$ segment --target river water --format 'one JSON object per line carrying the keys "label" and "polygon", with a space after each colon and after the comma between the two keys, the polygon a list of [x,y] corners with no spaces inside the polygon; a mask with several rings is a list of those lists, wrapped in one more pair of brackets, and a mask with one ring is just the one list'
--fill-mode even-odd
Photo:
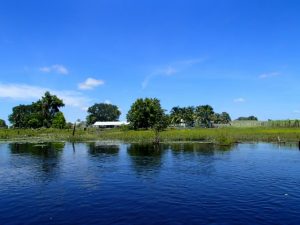
{"label": "river water", "polygon": [[138,224],[284,224],[300,224],[300,152],[297,146],[268,144],[241,144],[227,148],[198,143],[174,144],[165,144],[155,147],[151,145],[102,143],[33,143],[29,144],[7,143],[0,143],[0,225],[19,224]]}

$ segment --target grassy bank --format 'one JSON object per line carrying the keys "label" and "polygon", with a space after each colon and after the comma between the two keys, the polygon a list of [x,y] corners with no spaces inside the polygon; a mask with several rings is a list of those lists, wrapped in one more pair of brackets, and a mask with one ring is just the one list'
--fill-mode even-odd
{"label": "grassy bank", "polygon": [[[227,128],[209,129],[202,129],[168,130],[160,133],[161,142],[184,141],[200,141],[224,144],[234,142],[257,142],[261,141],[266,142],[278,142],[278,136],[281,141],[291,142],[300,141],[300,128],[266,128],[262,127],[250,128],[239,128],[225,127]],[[32,129],[0,129],[0,140],[5,141],[19,141],[23,140],[28,141],[73,141],[77,142],[82,141],[105,140],[118,140],[128,142],[152,142],[154,139],[154,132],[149,130],[143,131],[125,131],[117,129],[105,130],[90,129],[86,131],[82,130],[77,130],[74,137],[72,134],[72,130],[44,129],[30,130]]]}

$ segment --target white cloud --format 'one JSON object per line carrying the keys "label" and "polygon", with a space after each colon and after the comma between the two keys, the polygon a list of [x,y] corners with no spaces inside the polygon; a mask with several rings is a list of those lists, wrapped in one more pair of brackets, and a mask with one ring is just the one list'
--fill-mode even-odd
{"label": "white cloud", "polygon": [[294,110],[293,113],[298,114],[300,114],[300,110]]}
{"label": "white cloud", "polygon": [[234,99],[234,102],[237,103],[244,103],[246,100],[243,98],[242,97]]}
{"label": "white cloud", "polygon": [[39,68],[40,71],[44,73],[50,73],[52,72],[65,75],[69,74],[69,73],[68,69],[64,66],[62,65],[57,64],[47,67],[43,67]]}
{"label": "white cloud", "polygon": [[107,104],[111,104],[111,101],[109,100],[105,100],[104,103]]}
{"label": "white cloud", "polygon": [[79,92],[63,90],[64,91],[59,91],[46,88],[42,87],[34,86],[23,84],[1,84],[0,82],[0,98],[7,98],[15,100],[32,101],[34,101],[42,97],[46,91],[48,91],[52,94],[56,95],[63,100],[63,101],[66,105],[67,106],[77,107],[81,109],[90,105],[90,99],[84,96]]}
{"label": "white cloud", "polygon": [[266,73],[259,75],[259,79],[265,79],[275,77],[280,75],[280,73],[278,72],[272,72],[270,73]]}
{"label": "white cloud", "polygon": [[99,80],[92,78],[88,78],[83,82],[78,84],[78,88],[81,90],[90,90],[95,88],[96,87],[104,84],[104,81],[103,80]]}

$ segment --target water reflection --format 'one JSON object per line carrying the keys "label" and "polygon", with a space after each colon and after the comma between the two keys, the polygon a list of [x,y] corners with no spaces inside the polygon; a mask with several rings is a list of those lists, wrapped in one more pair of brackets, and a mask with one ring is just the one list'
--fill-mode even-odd
{"label": "water reflection", "polygon": [[225,153],[233,149],[235,147],[233,146],[221,146],[208,143],[174,143],[170,144],[170,146],[171,150],[172,148],[174,154],[191,153],[201,155],[213,155],[217,152],[219,154]]}
{"label": "water reflection", "polygon": [[36,156],[40,156],[44,158],[52,158],[59,157],[59,156],[64,148],[66,143],[62,142],[53,142],[51,143],[11,143],[9,144],[9,148],[12,154],[20,154],[20,155],[24,154],[28,154]]}
{"label": "water reflection", "polygon": [[90,142],[92,143],[87,143],[88,153],[92,156],[110,155],[118,155],[120,149],[120,145],[106,144],[94,142]]}
{"label": "water reflection", "polygon": [[185,173],[200,175],[207,177],[212,176],[216,171],[215,166],[218,160],[224,159],[229,157],[229,152],[235,147],[231,146],[218,146],[213,144],[205,143],[175,143],[170,145],[170,147],[173,160],[178,173],[182,173],[187,174]]}
{"label": "water reflection", "polygon": [[12,143],[8,145],[9,148],[12,155],[12,163],[20,163],[20,160],[23,166],[24,172],[32,173],[34,177],[43,180],[48,180],[53,178],[60,173],[59,172],[61,157],[62,152],[66,144],[62,142],[52,143]]}
{"label": "water reflection", "polygon": [[127,146],[127,152],[132,162],[132,165],[134,169],[137,173],[139,175],[144,175],[158,172],[162,164],[162,158],[166,149],[168,149],[168,145],[160,144],[161,145],[145,144],[131,144]]}

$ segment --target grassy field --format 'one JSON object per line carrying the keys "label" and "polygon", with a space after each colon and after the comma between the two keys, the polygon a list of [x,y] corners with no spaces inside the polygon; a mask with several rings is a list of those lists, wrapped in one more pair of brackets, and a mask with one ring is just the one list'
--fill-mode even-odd
{"label": "grassy field", "polygon": [[[238,128],[226,127],[227,128],[204,129],[206,128],[198,129],[170,129],[160,133],[160,138],[161,142],[190,141],[196,141],[209,142],[223,144],[227,144],[237,142],[278,142],[278,139],[284,142],[296,142],[300,141],[300,128],[268,128],[264,127],[242,128]],[[117,140],[127,142],[152,142],[155,137],[154,132],[150,130],[140,131],[128,131],[117,129],[104,130],[90,129],[86,131],[82,130],[76,130],[75,136],[72,136],[72,130],[46,129],[38,129],[34,130],[30,129],[0,129],[0,141],[69,141],[74,142],[104,140]]]}

